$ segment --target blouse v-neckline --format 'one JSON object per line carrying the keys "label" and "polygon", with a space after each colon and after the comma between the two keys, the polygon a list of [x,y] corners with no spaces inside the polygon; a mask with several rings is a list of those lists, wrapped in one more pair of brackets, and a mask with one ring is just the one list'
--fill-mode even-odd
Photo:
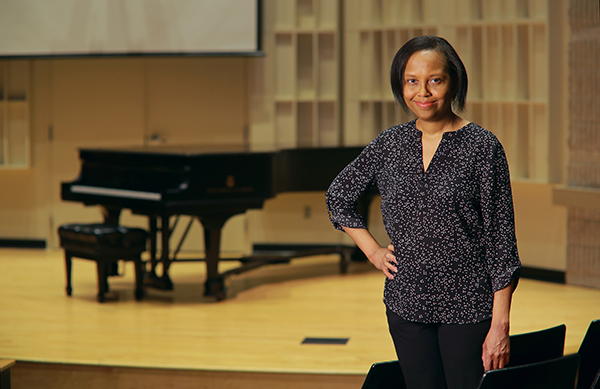
{"label": "blouse v-neckline", "polygon": [[431,166],[434,161],[444,137],[443,138],[443,133],[442,135],[437,143],[433,152],[431,155],[431,160],[430,158],[426,167],[425,164],[424,149],[423,140],[423,133],[421,133],[420,143],[421,147],[420,154],[421,154],[421,158],[420,158],[422,170],[423,174],[427,174]]}
{"label": "blouse v-neckline", "polygon": [[455,130],[443,132],[437,145],[426,168],[425,163],[423,142],[423,138],[424,132],[418,129],[416,125],[416,120],[414,120],[413,123],[414,128],[418,135],[418,139],[420,155],[420,165],[422,174],[425,175],[429,172],[436,159],[436,157],[439,153],[439,150],[444,140],[452,137],[463,129],[467,127],[472,122],[469,122],[463,126]]}

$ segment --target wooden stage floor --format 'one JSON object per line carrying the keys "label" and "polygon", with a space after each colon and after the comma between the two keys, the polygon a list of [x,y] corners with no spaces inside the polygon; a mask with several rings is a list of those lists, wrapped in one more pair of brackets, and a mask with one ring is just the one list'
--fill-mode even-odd
{"label": "wooden stage floor", "polygon": [[[351,263],[348,275],[339,274],[338,256],[330,256],[296,259],[289,264],[273,265],[231,277],[229,281],[230,298],[219,302],[203,297],[204,264],[199,262],[174,263],[170,270],[176,288],[169,292],[148,289],[145,300],[136,301],[133,296],[133,269],[131,263],[120,267],[125,275],[110,278],[111,298],[103,304],[96,302],[96,271],[94,261],[75,259],[73,263],[73,297],[65,295],[64,261],[61,251],[46,250],[0,249],[0,358],[15,359],[18,363],[72,364],[82,366],[163,369],[191,371],[345,376],[360,384],[372,362],[396,359],[386,325],[382,295],[383,275],[366,263]],[[513,300],[511,333],[527,332],[564,323],[567,327],[566,353],[576,352],[590,322],[600,318],[600,290],[522,279]],[[306,337],[325,338],[349,338],[346,344],[301,344]]]}

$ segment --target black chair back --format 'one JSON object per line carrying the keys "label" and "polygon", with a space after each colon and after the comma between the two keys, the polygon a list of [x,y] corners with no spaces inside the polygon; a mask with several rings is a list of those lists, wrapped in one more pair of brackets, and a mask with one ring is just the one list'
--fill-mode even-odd
{"label": "black chair back", "polygon": [[578,353],[581,357],[581,361],[577,389],[581,389],[600,388],[600,333],[600,320],[596,320],[591,322],[584,338],[580,346]]}
{"label": "black chair back", "polygon": [[557,326],[542,330],[527,333],[512,335],[510,337],[510,361],[506,367],[512,367],[545,361],[546,360],[559,358],[564,355],[564,350],[566,331],[566,327],[563,323],[562,325]]}
{"label": "black chair back", "polygon": [[560,358],[516,367],[495,370],[485,373],[479,385],[479,389],[546,389],[550,388],[555,389],[574,389],[576,384],[578,370],[580,359],[579,354],[571,354]]}
{"label": "black chair back", "polygon": [[363,381],[362,389],[405,389],[404,379],[402,371],[397,359],[393,361],[390,361],[374,363],[369,370],[364,382]]}

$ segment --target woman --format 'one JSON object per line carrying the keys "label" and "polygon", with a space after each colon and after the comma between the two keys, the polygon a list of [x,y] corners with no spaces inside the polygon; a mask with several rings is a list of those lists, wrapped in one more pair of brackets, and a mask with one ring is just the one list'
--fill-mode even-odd
{"label": "woman", "polygon": [[[415,115],[417,119],[387,129],[368,145],[333,181],[327,193],[327,205],[333,225],[348,234],[376,268],[385,274],[384,300],[387,310],[389,328],[408,388],[476,388],[484,371],[503,367],[509,360],[509,317],[511,300],[521,266],[517,251],[509,171],[502,145],[492,133],[458,116],[455,112],[464,109],[467,90],[467,75],[463,63],[450,44],[441,37],[421,36],[408,41],[396,54],[391,69],[391,85],[396,101]],[[368,231],[354,204],[360,195],[371,184],[377,185],[382,199],[381,207],[385,229],[392,242],[388,247],[381,247]]]}

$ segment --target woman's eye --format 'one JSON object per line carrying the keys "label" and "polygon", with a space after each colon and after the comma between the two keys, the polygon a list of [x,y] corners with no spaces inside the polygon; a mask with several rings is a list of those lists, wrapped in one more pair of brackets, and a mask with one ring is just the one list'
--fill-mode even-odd
{"label": "woman's eye", "polygon": [[417,81],[414,79],[407,79],[406,82],[408,84],[416,84]]}
{"label": "woman's eye", "polygon": [[429,81],[433,84],[437,84],[441,83],[442,80],[439,78],[435,78]]}

